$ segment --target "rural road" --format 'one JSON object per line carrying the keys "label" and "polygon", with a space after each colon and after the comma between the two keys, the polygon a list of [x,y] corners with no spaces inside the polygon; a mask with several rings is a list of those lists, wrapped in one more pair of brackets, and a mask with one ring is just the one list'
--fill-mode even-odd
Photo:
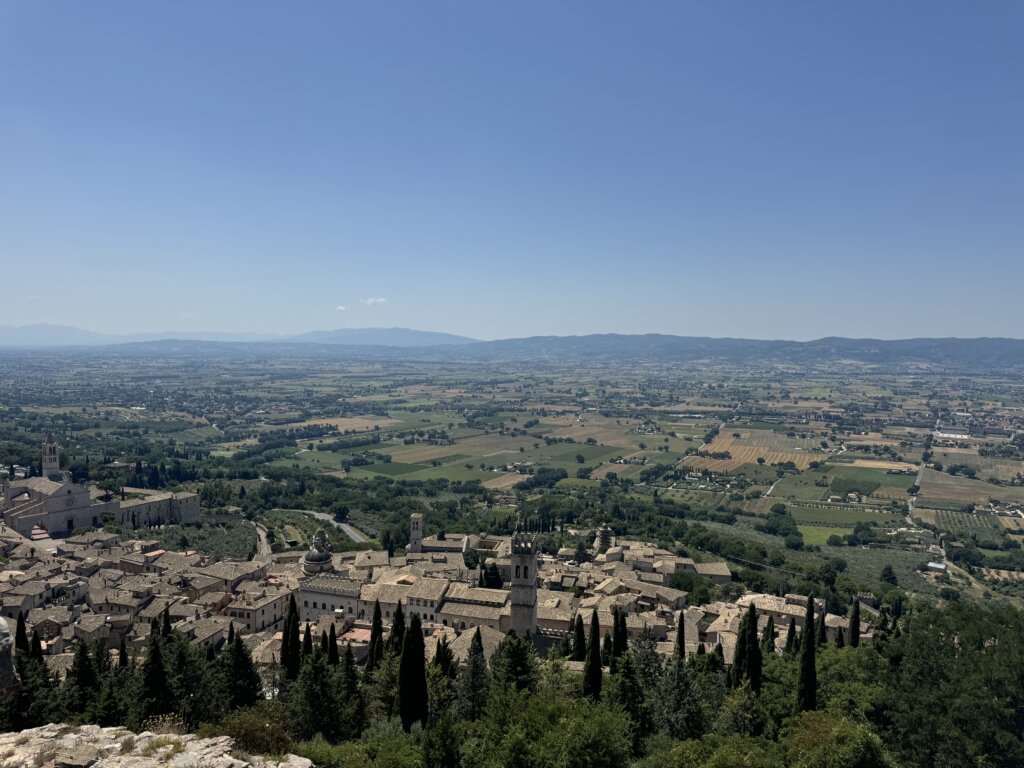
{"label": "rural road", "polygon": [[258,544],[256,553],[253,558],[254,561],[258,560],[262,561],[269,560],[272,554],[268,539],[268,532],[265,526],[260,523],[255,523],[258,536]]}
{"label": "rural road", "polygon": [[340,528],[350,539],[356,543],[364,543],[370,540],[368,537],[349,524],[337,522],[332,515],[324,512],[319,512],[308,510],[303,510],[304,513],[316,517],[316,518]]}

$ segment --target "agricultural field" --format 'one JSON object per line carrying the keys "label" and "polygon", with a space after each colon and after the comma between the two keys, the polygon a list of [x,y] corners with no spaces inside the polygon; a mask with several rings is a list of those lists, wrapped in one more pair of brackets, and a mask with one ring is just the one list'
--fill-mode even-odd
{"label": "agricultural field", "polygon": [[954,475],[929,468],[922,473],[921,488],[918,495],[919,503],[924,506],[933,506],[951,503],[965,505],[986,505],[992,500],[998,500],[1005,503],[1024,503],[1024,486],[998,486],[981,480],[969,478],[963,475]]}

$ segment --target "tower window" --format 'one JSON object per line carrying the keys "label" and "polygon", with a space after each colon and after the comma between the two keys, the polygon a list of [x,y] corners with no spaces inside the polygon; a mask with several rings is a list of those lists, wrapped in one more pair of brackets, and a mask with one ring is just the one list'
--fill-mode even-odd
{"label": "tower window", "polygon": [[529,570],[528,566],[524,566],[523,569],[523,578],[529,578]]}
{"label": "tower window", "polygon": [[520,577],[520,566],[516,564],[515,573],[515,577],[518,578]]}

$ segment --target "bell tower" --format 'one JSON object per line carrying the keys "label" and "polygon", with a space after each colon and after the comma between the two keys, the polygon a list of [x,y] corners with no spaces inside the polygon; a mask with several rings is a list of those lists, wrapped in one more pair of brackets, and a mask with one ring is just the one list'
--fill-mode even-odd
{"label": "bell tower", "polygon": [[47,478],[61,474],[59,461],[60,453],[59,447],[53,439],[52,433],[48,431],[46,438],[42,448],[42,475]]}
{"label": "bell tower", "polygon": [[535,636],[537,629],[537,562],[536,539],[534,535],[517,528],[512,537],[510,558],[511,572],[511,627],[518,635],[530,634]]}
{"label": "bell tower", "polygon": [[422,550],[423,524],[423,515],[419,513],[412,513],[410,516],[410,529],[409,544],[406,550],[411,553],[420,553]]}

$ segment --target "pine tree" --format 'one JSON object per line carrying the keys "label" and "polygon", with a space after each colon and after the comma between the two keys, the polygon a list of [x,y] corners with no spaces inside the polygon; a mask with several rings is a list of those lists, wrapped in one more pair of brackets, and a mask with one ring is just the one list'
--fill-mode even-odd
{"label": "pine tree", "polygon": [[19,611],[17,619],[15,638],[15,650],[25,653],[30,653],[30,646],[26,626],[26,621],[24,613]]}
{"label": "pine tree", "polygon": [[428,717],[428,706],[425,661],[425,653],[421,623],[418,614],[414,614],[408,631],[403,633],[403,645],[399,671],[398,701],[399,713],[404,730],[409,732],[414,722],[418,721],[425,725]]}
{"label": "pine tree", "polygon": [[403,652],[406,627],[404,616],[401,604],[399,602],[394,613],[389,637],[387,643],[387,650],[399,656]]}
{"label": "pine tree", "polygon": [[602,685],[602,671],[600,641],[600,628],[596,611],[592,613],[589,639],[583,675],[583,695],[599,701]]}
{"label": "pine tree", "polygon": [[850,621],[850,632],[849,645],[854,648],[859,647],[860,641],[860,600],[854,599]]}
{"label": "pine tree", "polygon": [[695,695],[691,673],[683,659],[674,658],[666,669],[661,685],[660,702],[662,706],[660,716],[663,729],[674,739],[682,740],[701,737],[703,718],[697,697]]}
{"label": "pine tree", "polygon": [[478,720],[482,715],[489,696],[489,681],[486,662],[479,627],[473,635],[465,664],[460,667],[457,680],[458,711],[461,717],[471,721]]}
{"label": "pine tree", "polygon": [[796,712],[816,710],[817,706],[816,651],[816,643],[813,636],[815,624],[815,609],[813,596],[808,596],[807,609],[802,632],[803,640],[800,648],[799,671],[796,708]]}
{"label": "pine tree", "polygon": [[383,640],[383,628],[381,611],[379,600],[375,600],[374,608],[371,625],[371,633],[367,651],[367,655],[365,669],[365,674],[371,674],[377,666],[384,653]]}
{"label": "pine tree", "polygon": [[328,664],[333,667],[337,667],[339,663],[339,656],[338,651],[336,631],[334,623],[332,621],[329,631],[327,643],[327,656]]}
{"label": "pine tree", "polygon": [[795,652],[796,646],[796,629],[795,618],[791,617],[788,627],[785,641],[784,652],[785,655],[790,656]]}
{"label": "pine tree", "polygon": [[574,625],[574,634],[572,660],[577,661],[585,661],[587,653],[587,649],[586,638],[583,620],[581,615],[577,614]]}
{"label": "pine tree", "polygon": [[513,685],[517,691],[534,690],[537,683],[536,650],[532,640],[528,634],[520,636],[515,630],[510,630],[494,651],[491,661],[491,667],[494,679],[502,685]]}

